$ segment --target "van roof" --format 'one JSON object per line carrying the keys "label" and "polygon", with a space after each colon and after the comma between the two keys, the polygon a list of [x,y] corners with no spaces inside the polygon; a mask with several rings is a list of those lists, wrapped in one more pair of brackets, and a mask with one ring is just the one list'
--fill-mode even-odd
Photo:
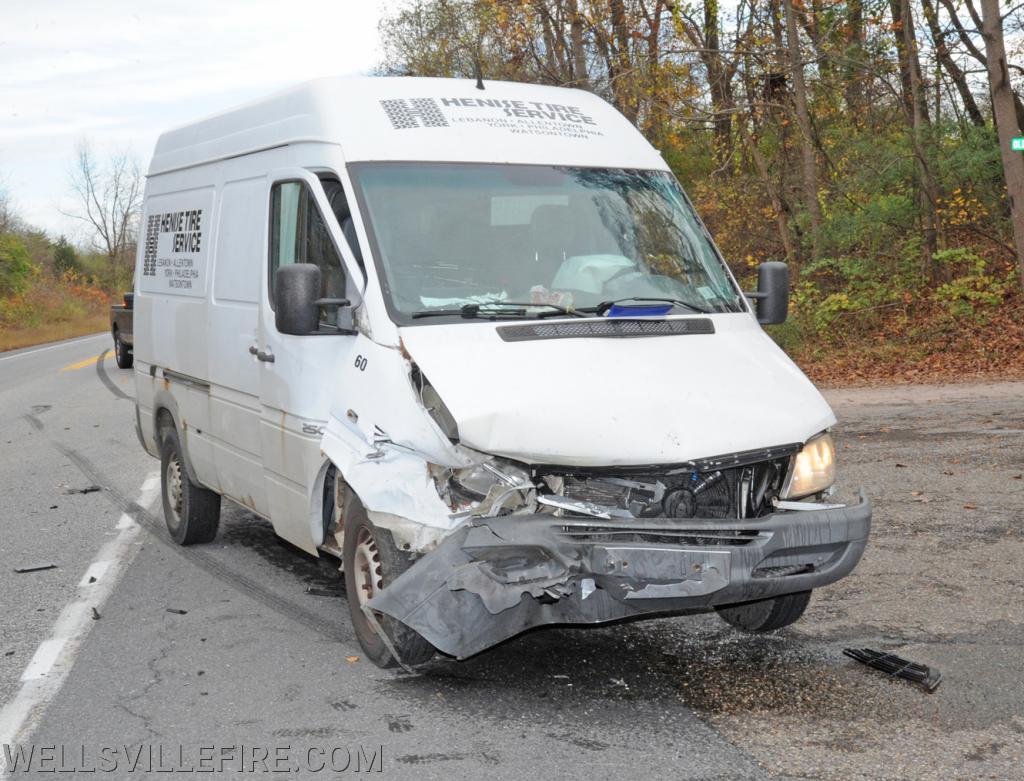
{"label": "van roof", "polygon": [[295,143],[316,142],[340,145],[345,161],[401,160],[405,161],[494,162],[668,170],[660,155],[618,111],[594,94],[580,90],[509,82],[485,81],[481,91],[473,80],[396,77],[336,77],[313,80],[160,135],[149,171],[149,176]]}

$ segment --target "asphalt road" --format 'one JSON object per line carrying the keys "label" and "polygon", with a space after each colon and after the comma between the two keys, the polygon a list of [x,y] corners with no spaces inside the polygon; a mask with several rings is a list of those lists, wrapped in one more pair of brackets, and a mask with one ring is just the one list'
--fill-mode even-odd
{"label": "asphalt road", "polygon": [[[155,499],[156,462],[143,452],[133,432],[131,372],[116,370],[105,335],[0,356],[0,702],[0,741],[34,753],[33,768],[100,769],[102,778],[142,778],[159,768],[221,768],[238,778],[288,766],[292,777],[317,778],[371,769],[393,778],[627,778],[718,779],[823,778],[835,779],[1018,778],[1024,773],[1024,618],[1020,561],[1024,555],[1024,384],[840,391],[828,394],[840,418],[840,466],[844,490],[864,485],[876,502],[875,531],[864,560],[852,577],[817,594],[800,624],[766,637],[741,636],[712,615],[592,629],[535,631],[463,663],[440,659],[418,676],[379,670],[361,657],[350,627],[336,562],[314,559],[276,540],[269,526],[243,510],[226,504],[216,542],[183,550],[169,542]],[[840,655],[846,645],[890,649],[943,670],[944,684],[932,695],[858,666]],[[16,574],[15,566],[54,563],[56,568]],[[40,760],[49,745],[57,759]]]}

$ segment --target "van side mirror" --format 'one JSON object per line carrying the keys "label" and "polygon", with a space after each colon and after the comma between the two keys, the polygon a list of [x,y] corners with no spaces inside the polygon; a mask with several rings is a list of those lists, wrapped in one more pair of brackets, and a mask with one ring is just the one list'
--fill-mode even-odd
{"label": "van side mirror", "polygon": [[756,316],[759,323],[763,325],[783,323],[786,319],[788,312],[789,286],[789,278],[788,267],[786,263],[777,261],[769,261],[758,265],[758,292],[744,294],[756,302]]}
{"label": "van side mirror", "polygon": [[321,285],[321,271],[316,265],[303,263],[284,266],[277,269],[275,277],[274,296],[276,329],[282,334],[303,335],[317,331],[319,322],[319,312],[316,303]]}
{"label": "van side mirror", "polygon": [[[294,335],[305,335],[318,332],[320,324],[320,308],[329,306],[342,307],[350,306],[350,299],[338,298],[320,298],[319,293],[321,286],[321,270],[316,265],[303,263],[284,266],[276,271],[274,288],[275,322],[278,333]],[[355,333],[350,329],[338,328],[338,333]]]}

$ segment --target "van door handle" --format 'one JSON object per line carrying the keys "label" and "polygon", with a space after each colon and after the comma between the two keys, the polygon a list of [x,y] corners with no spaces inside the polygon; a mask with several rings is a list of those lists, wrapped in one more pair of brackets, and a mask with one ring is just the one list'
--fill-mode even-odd
{"label": "van door handle", "polygon": [[257,357],[259,361],[270,363],[274,363],[275,359],[273,353],[269,352],[261,351],[257,351]]}

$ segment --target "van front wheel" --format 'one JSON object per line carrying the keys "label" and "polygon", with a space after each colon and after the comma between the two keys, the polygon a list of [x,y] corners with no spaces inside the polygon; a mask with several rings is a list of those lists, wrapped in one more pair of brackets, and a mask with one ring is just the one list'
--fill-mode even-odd
{"label": "van front wheel", "polygon": [[[344,519],[343,565],[347,600],[352,623],[359,643],[366,657],[378,666],[384,668],[395,666],[396,661],[382,639],[363,613],[362,606],[380,590],[385,588],[412,565],[410,557],[396,546],[389,530],[374,527],[357,499],[349,503]],[[413,666],[425,663],[435,654],[435,648],[413,629],[385,615],[375,614],[379,625],[386,633],[404,665]]]}
{"label": "van front wheel", "polygon": [[812,591],[807,591],[784,595],[778,597],[716,608],[718,615],[727,623],[742,630],[759,633],[772,631],[791,625],[802,616],[810,600]]}
{"label": "van front wheel", "polygon": [[219,523],[220,505],[220,495],[195,483],[190,479],[182,456],[181,447],[176,431],[172,429],[166,434],[161,445],[161,482],[164,518],[170,535],[175,542],[182,545],[210,542],[215,538]]}

